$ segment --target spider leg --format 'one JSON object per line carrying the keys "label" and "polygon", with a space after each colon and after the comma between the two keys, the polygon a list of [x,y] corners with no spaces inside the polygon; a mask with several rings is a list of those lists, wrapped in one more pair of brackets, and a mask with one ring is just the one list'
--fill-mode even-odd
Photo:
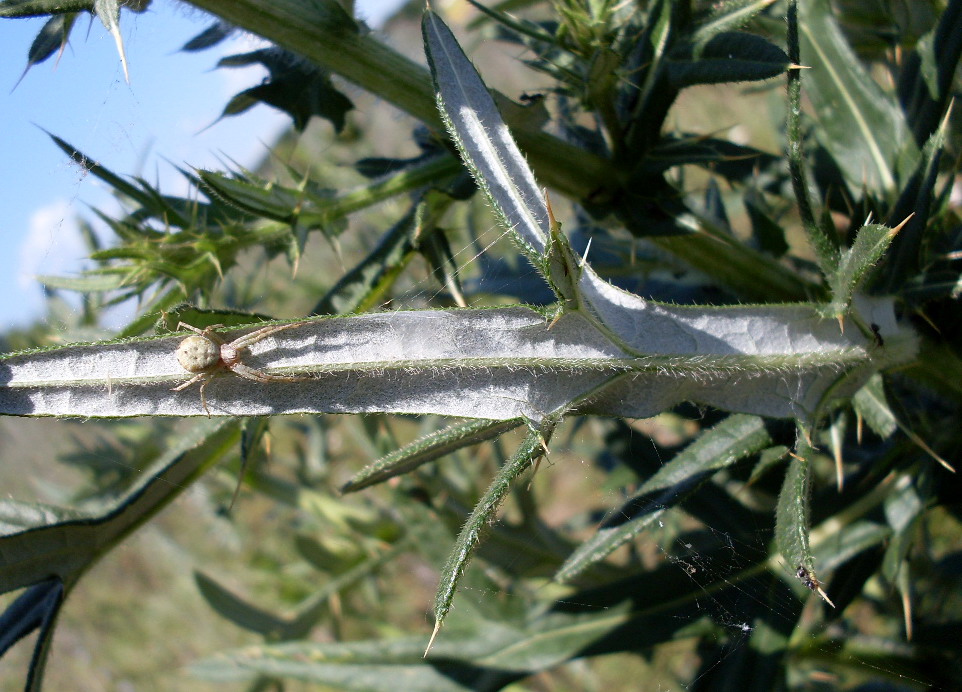
{"label": "spider leg", "polygon": [[269,373],[247,366],[242,363],[238,363],[227,367],[234,373],[246,379],[262,383],[279,382],[291,382],[302,381],[312,379],[310,375],[282,375]]}
{"label": "spider leg", "polygon": [[230,344],[237,350],[241,350],[265,338],[278,332],[304,325],[307,322],[298,322],[289,324],[268,326],[254,331],[235,340]]}
{"label": "spider leg", "polygon": [[171,391],[182,391],[199,381],[201,382],[200,391],[200,395],[202,406],[209,418],[212,416],[206,403],[205,390],[208,384],[213,378],[212,372],[203,372],[196,375],[187,381],[176,387],[171,389]]}
{"label": "spider leg", "polygon": [[195,332],[196,334],[203,335],[204,331],[194,326],[184,322],[179,322],[176,329],[178,331],[185,329]]}
{"label": "spider leg", "polygon": [[188,388],[195,383],[205,378],[209,373],[203,372],[196,375],[190,379],[174,388],[169,391],[181,391]]}
{"label": "spider leg", "polygon": [[222,337],[212,331],[216,329],[225,327],[221,324],[210,325],[202,330],[192,325],[183,322],[179,322],[176,330],[186,329],[199,335],[210,339],[219,344],[223,344],[224,342]]}
{"label": "spider leg", "polygon": [[211,414],[206,401],[205,390],[212,378],[206,378],[202,383],[200,387],[200,395],[202,406],[204,410],[207,414],[208,418],[211,418]]}

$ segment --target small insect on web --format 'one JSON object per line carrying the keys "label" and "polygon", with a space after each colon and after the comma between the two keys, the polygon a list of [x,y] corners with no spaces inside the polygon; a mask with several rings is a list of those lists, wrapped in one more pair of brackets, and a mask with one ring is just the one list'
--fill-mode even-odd
{"label": "small insect on web", "polygon": [[835,607],[833,602],[828,597],[814,573],[810,571],[803,566],[799,565],[796,572],[796,577],[810,590],[816,593],[827,603],[833,608]]}
{"label": "small insect on web", "polygon": [[195,376],[170,391],[181,391],[200,381],[200,391],[201,404],[208,417],[212,416],[206,403],[205,390],[210,381],[223,371],[228,370],[243,378],[261,383],[278,382],[293,382],[311,379],[311,376],[281,375],[271,374],[251,367],[243,363],[243,352],[251,346],[267,337],[282,331],[305,325],[307,322],[268,326],[246,334],[228,343],[214,331],[224,325],[211,325],[202,330],[180,321],[177,328],[196,332],[181,341],[176,352],[177,360],[183,368]]}

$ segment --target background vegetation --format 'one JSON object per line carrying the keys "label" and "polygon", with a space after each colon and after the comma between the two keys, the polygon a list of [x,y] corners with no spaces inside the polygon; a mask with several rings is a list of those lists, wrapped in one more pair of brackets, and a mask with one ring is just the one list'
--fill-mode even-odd
{"label": "background vegetation", "polygon": [[[962,401],[958,294],[962,239],[958,200],[959,119],[951,111],[962,50],[962,2],[641,2],[558,0],[439,8],[478,64],[539,181],[550,186],[554,211],[572,245],[602,276],[639,295],[680,306],[802,303],[866,342],[865,384],[810,420],[771,419],[684,402],[646,420],[571,415],[543,435],[552,453],[513,484],[499,520],[468,521],[493,478],[542,454],[524,421],[453,422],[434,416],[300,416],[203,419],[151,418],[76,421],[5,418],[0,570],[8,607],[0,624],[3,686],[40,686],[42,668],[51,688],[264,689],[322,684],[334,689],[633,689],[826,689],[955,689],[962,680],[956,643],[962,633],[959,406]],[[137,314],[118,336],[164,335],[181,319],[197,325],[433,307],[554,304],[565,290],[547,260],[540,276],[520,255],[446,136],[421,55],[420,6],[404,9],[383,38],[370,33],[333,1],[202,0],[218,22],[185,48],[208,48],[233,25],[266,36],[278,46],[227,61],[265,64],[271,77],[227,103],[226,116],[263,102],[291,114],[293,127],[259,171],[185,171],[198,192],[183,199],[96,165],[96,154],[58,146],[115,189],[127,212],[117,219],[95,211],[88,236],[96,268],[81,277],[48,277],[50,324],[7,336],[9,350],[107,338],[101,318],[112,305],[136,299]],[[150,3],[5,1],[0,16],[51,14],[27,61],[53,56],[84,11],[112,26]],[[892,296],[903,333],[914,333],[919,350],[907,363],[885,358],[898,336],[860,318],[854,295]],[[477,559],[459,580],[440,576],[466,522],[487,526]],[[785,526],[804,533],[798,560],[786,555]],[[433,602],[445,625],[425,660]],[[381,457],[384,482],[360,491],[372,477],[361,468]],[[61,300],[64,291],[81,293],[80,311]],[[437,604],[438,581],[458,594]],[[92,538],[62,548],[89,526]],[[26,573],[60,576],[24,582]]]}

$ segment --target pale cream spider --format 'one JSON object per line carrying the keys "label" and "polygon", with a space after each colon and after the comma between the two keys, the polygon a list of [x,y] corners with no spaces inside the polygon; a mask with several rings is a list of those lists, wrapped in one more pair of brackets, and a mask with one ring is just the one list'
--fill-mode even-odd
{"label": "pale cream spider", "polygon": [[196,333],[183,339],[177,349],[176,354],[179,364],[190,373],[195,373],[192,378],[170,391],[181,391],[200,381],[200,396],[202,405],[209,418],[211,415],[206,402],[205,390],[210,381],[224,370],[229,370],[241,377],[260,383],[304,381],[311,376],[279,375],[267,373],[244,364],[242,360],[242,353],[255,343],[278,332],[304,325],[307,322],[268,326],[246,334],[228,343],[212,330],[224,325],[211,325],[202,330],[181,321],[176,329],[187,329]]}

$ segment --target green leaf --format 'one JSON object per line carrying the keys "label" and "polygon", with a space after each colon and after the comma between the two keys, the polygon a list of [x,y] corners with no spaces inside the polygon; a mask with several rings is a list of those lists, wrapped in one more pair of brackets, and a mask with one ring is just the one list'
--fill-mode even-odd
{"label": "green leaf", "polygon": [[883,379],[880,374],[874,374],[855,395],[853,399],[853,406],[856,412],[868,425],[873,432],[883,439],[887,439],[897,431],[898,425],[896,418],[889,405],[885,395]]}
{"label": "green leaf", "polygon": [[816,134],[844,174],[852,197],[858,200],[863,189],[880,199],[887,199],[895,194],[901,182],[899,172],[906,162],[914,162],[918,156],[918,151],[902,111],[889,93],[883,92],[850,48],[833,15],[829,0],[812,0],[800,3],[801,61],[811,70],[805,70],[802,79],[820,124]]}
{"label": "green leaf", "polygon": [[750,146],[740,145],[726,140],[687,133],[677,133],[665,135],[647,154],[639,169],[650,175],[663,172],[672,168],[690,164],[699,165],[731,181],[746,182],[752,181],[759,169],[770,169],[779,164],[779,158],[771,154]]}
{"label": "green leaf", "polygon": [[545,277],[559,303],[559,310],[577,309],[580,294],[579,285],[584,270],[584,259],[575,252],[561,229],[561,225],[555,220],[551,207],[547,207],[550,221],[548,240],[543,261]]}
{"label": "green leaf", "polygon": [[283,186],[275,182],[264,180],[246,171],[233,175],[204,171],[198,173],[205,189],[215,197],[244,212],[287,223],[297,222],[305,226],[326,228],[348,215],[388,199],[426,187],[442,187],[464,170],[459,161],[447,154],[427,158],[384,179],[334,197],[327,190],[313,189],[297,189]]}
{"label": "green leaf", "polygon": [[[891,528],[882,523],[863,519],[850,521],[840,528],[838,516],[834,515],[811,531],[814,559],[825,572],[837,569],[861,553],[888,540],[892,534]],[[802,584],[798,583],[798,591],[803,592]],[[879,498],[868,496],[874,502]]]}
{"label": "green leaf", "polygon": [[114,38],[126,81],[129,85],[129,75],[123,40],[119,25],[120,19],[120,14],[121,0],[94,0],[93,5],[93,11]]}
{"label": "green leaf", "polygon": [[184,52],[191,52],[204,50],[218,44],[226,38],[235,30],[228,22],[216,21],[205,30],[183,45],[180,50]]}
{"label": "green leaf", "polygon": [[837,268],[827,277],[832,297],[831,302],[822,309],[825,316],[841,316],[847,313],[857,290],[869,272],[882,257],[901,228],[892,229],[880,224],[872,224],[861,227],[856,233],[856,237],[851,247],[841,253]]}
{"label": "green leaf", "polygon": [[493,20],[515,34],[519,39],[525,37],[550,45],[559,45],[559,40],[555,35],[545,30],[543,26],[537,22],[511,14],[510,11],[518,9],[518,4],[523,4],[525,0],[513,3],[509,0],[498,3],[496,7],[489,7],[476,0],[467,0],[471,5],[481,13],[468,24],[467,28],[473,30],[477,29],[489,20]]}
{"label": "green leaf", "polygon": [[64,49],[68,41],[71,30],[76,20],[76,14],[66,13],[53,16],[45,23],[35,38],[28,52],[28,62],[17,84],[21,81],[31,67],[46,60],[55,52]]}
{"label": "green leaf", "polygon": [[774,4],[775,0],[726,0],[722,2],[713,3],[708,17],[699,25],[693,36],[695,43],[703,43],[720,33],[737,29],[743,26],[759,13]]}
{"label": "green leaf", "polygon": [[237,442],[239,434],[233,421],[203,421],[196,425],[143,473],[143,479],[124,495],[97,510],[82,511],[66,510],[48,506],[23,504],[8,500],[0,503],[0,593],[37,583],[53,575],[61,579],[68,593],[85,570],[101,556],[151,517],[185,489]]}
{"label": "green leaf", "polygon": [[816,452],[806,441],[803,434],[799,430],[795,453],[790,460],[776,506],[776,527],[775,536],[777,548],[789,569],[795,571],[796,577],[812,591],[817,591],[830,605],[831,602],[825,594],[817,578],[814,567],[814,558],[810,542],[810,516],[812,459]]}
{"label": "green leaf", "polygon": [[806,445],[800,436],[795,455],[790,462],[779,496],[776,514],[777,518],[776,538],[779,551],[791,569],[801,565],[807,569],[812,569],[812,557],[809,545],[809,507],[811,491],[811,460],[814,450]]}
{"label": "green leaf", "polygon": [[102,166],[92,158],[87,156],[59,137],[49,132],[45,131],[59,148],[63,151],[78,165],[85,171],[104,181],[109,187],[118,192],[131,198],[144,206],[150,206],[152,199],[141,190]]}
{"label": "green leaf", "polygon": [[63,604],[64,592],[63,584],[57,577],[37,583],[26,589],[4,612],[0,618],[0,656],[6,653],[12,645],[38,628],[39,630],[24,689],[28,692],[40,692],[45,666],[51,646],[57,617]]}
{"label": "green leaf", "polygon": [[201,329],[217,325],[232,328],[240,328],[253,324],[270,321],[272,318],[264,314],[237,310],[214,310],[199,308],[188,303],[180,303],[163,311],[154,326],[159,334],[170,334],[179,331],[179,323],[185,323]]}
{"label": "green leaf", "polygon": [[[314,19],[315,4],[305,5],[299,0],[284,0],[266,5],[250,0],[227,3],[217,0],[194,0],[196,6],[215,12],[226,21],[265,37],[306,58],[320,64],[415,117],[434,130],[440,126],[430,74],[426,69],[377,40],[374,34],[340,33],[323,24],[323,15]],[[742,244],[720,246],[715,240],[700,233],[691,233],[681,238],[666,237],[655,239],[657,244],[730,287],[747,300],[799,301],[812,294],[812,284],[763,255],[746,249]],[[574,199],[589,199],[598,193],[624,195],[626,190],[617,188],[618,173],[603,158],[544,132],[527,129],[523,126],[514,134],[544,184]],[[645,229],[646,220],[634,219],[634,230]],[[660,124],[644,131],[643,136],[661,132]],[[631,219],[630,209],[624,209],[626,219]]]}
{"label": "green leaf", "polygon": [[761,194],[750,189],[743,199],[744,204],[750,220],[752,231],[752,236],[756,241],[760,249],[777,258],[783,257],[787,252],[789,247],[785,237],[785,231],[769,214]]}
{"label": "green leaf", "polygon": [[214,611],[237,626],[256,633],[270,640],[277,640],[287,627],[287,622],[281,618],[248,603],[207,575],[197,570],[194,574],[195,582],[203,598]]}
{"label": "green leaf", "polygon": [[425,436],[394,451],[363,469],[354,476],[341,489],[342,493],[355,492],[401,474],[409,472],[424,464],[438,459],[464,447],[475,445],[487,440],[495,438],[523,424],[521,419],[502,421],[476,420],[454,425]]}
{"label": "green leaf", "polygon": [[123,286],[125,282],[125,277],[117,274],[103,274],[90,272],[81,276],[69,277],[64,277],[41,275],[35,277],[38,282],[51,289],[57,289],[77,291],[85,293],[103,292],[115,290]]}
{"label": "green leaf", "polygon": [[547,452],[546,446],[560,417],[552,417],[545,419],[538,428],[531,429],[514,455],[506,462],[483,495],[478,501],[456,540],[454,547],[442,571],[434,603],[435,628],[428,649],[439,631],[451,606],[455,592],[471,557],[480,542],[482,530],[495,519],[495,515],[517,477]]}
{"label": "green leaf", "polygon": [[[456,416],[490,418],[542,417],[541,406],[565,406],[611,378],[622,366],[606,357],[574,375],[568,367],[577,361],[589,365],[576,354],[616,354],[584,320],[573,316],[548,329],[543,316],[527,308],[502,310],[405,312],[312,320],[254,345],[244,360],[251,367],[284,377],[298,376],[304,381],[282,382],[253,381],[229,373],[212,381],[206,393],[218,415],[264,415],[286,411],[367,411],[378,410],[427,412],[439,406]],[[33,414],[114,416],[147,415],[206,415],[196,388],[177,392],[170,389],[191,379],[174,355],[185,335],[64,347],[0,356],[0,368],[6,373],[0,392],[0,411]],[[544,354],[565,364],[555,377],[545,377],[543,362],[524,374],[518,370],[524,360],[541,350],[531,338],[540,333],[548,346]],[[504,398],[493,393],[491,375],[498,370]],[[476,371],[470,386],[465,365]],[[576,361],[561,356],[566,350]]]}
{"label": "green leaf", "polygon": [[667,63],[667,77],[672,88],[678,89],[699,84],[717,84],[721,83],[764,80],[782,74],[788,69],[790,62],[784,51],[761,36],[740,32],[721,32],[699,45],[695,45],[691,58],[671,58]]}
{"label": "green leaf", "polygon": [[[456,189],[448,193],[435,192],[426,196],[416,208],[416,237],[418,250],[430,267],[430,275],[450,296],[451,301],[460,306],[467,306],[469,302],[465,295],[461,279],[461,267],[444,229],[438,226],[444,211],[455,202]],[[385,282],[381,281],[378,293],[370,295],[365,303],[368,310],[373,309],[375,305],[383,305],[386,298]],[[379,303],[375,303],[373,299],[382,297]],[[393,286],[393,276],[391,282]]]}
{"label": "green leaf", "polygon": [[[45,629],[38,641],[27,689],[39,689],[54,616],[52,609],[70,592],[84,573],[104,555],[168,504],[219,459],[238,439],[237,427],[229,421],[206,421],[195,426],[144,472],[143,479],[122,496],[99,507],[83,511],[67,510],[49,506],[24,504],[9,500],[0,503],[0,593],[36,585],[28,594],[41,594],[43,603],[24,608],[26,601],[17,600],[3,617],[6,631],[17,633],[39,624]],[[39,608],[45,605],[47,615],[38,623]]]}
{"label": "green leaf", "polygon": [[548,214],[543,194],[480,77],[443,21],[433,11],[427,11],[422,20],[422,31],[428,60],[437,89],[438,106],[449,132],[480,187],[489,199],[503,226],[510,230],[530,261],[537,267],[545,248],[549,225]]}
{"label": "green leaf", "polygon": [[90,11],[94,9],[95,0],[4,0],[0,5],[0,17],[5,18],[28,17],[53,14],[62,14],[83,11]]}
{"label": "green leaf", "polygon": [[933,499],[931,489],[931,475],[923,472],[916,476],[905,474],[895,479],[893,491],[885,498],[884,507],[886,521],[892,532],[883,560],[882,573],[890,583],[898,584],[900,572],[908,570],[909,552],[916,543],[918,535],[918,524],[927,507]]}
{"label": "green leaf", "polygon": [[288,188],[277,184],[247,176],[240,178],[222,173],[202,170],[197,172],[204,186],[205,191],[247,213],[286,223],[293,223],[305,201],[306,195],[305,191]]}
{"label": "green leaf", "polygon": [[[482,81],[449,30],[435,14],[427,12],[422,20],[422,31],[433,75],[437,86],[439,106],[445,121],[463,156],[500,216],[505,228],[511,232],[534,265],[541,268],[551,226],[545,201],[524,158],[520,153]],[[688,320],[701,321],[697,311],[657,305],[614,287],[596,274],[589,265],[584,265],[578,285],[578,302],[585,316],[622,349],[641,353],[662,348],[655,345],[670,331],[661,324],[663,319],[691,325],[680,329],[693,335],[701,329]],[[747,334],[743,346],[735,350],[741,353],[757,352],[760,344]],[[819,404],[813,401],[809,413],[799,414],[808,418]],[[780,381],[775,387],[785,387]],[[713,261],[718,262],[717,250]]]}
{"label": "green leaf", "polygon": [[[427,194],[384,234],[370,253],[345,273],[312,310],[312,314],[341,314],[362,313],[373,309],[389,300],[391,289],[398,278],[419,249],[430,242],[430,238],[444,235],[437,228],[437,223],[453,202],[452,198],[442,193]],[[435,275],[444,277],[444,270]]]}
{"label": "green leaf", "polygon": [[212,224],[225,223],[228,219],[208,205],[201,204],[196,201],[161,195],[158,191],[141,179],[135,179],[140,183],[140,187],[129,182],[103,166],[59,137],[45,131],[59,148],[87,173],[91,174],[104,182],[117,193],[132,200],[142,208],[124,221],[115,221],[95,210],[103,221],[123,238],[135,234],[148,234],[154,237],[164,237],[162,233],[152,230],[148,233],[143,229],[130,230],[135,228],[125,221],[135,221],[141,218],[155,218],[167,225],[179,225],[183,228],[192,227],[195,220],[203,218],[202,212],[206,213],[208,222]]}
{"label": "green leaf", "polygon": [[749,485],[755,482],[781,463],[789,455],[790,449],[783,445],[775,445],[764,450],[760,453],[758,462],[753,469],[749,481]]}
{"label": "green leaf", "polygon": [[[819,268],[825,276],[836,270],[839,259],[840,242],[837,234],[830,231],[831,226],[827,223],[819,223],[814,211],[804,152],[805,139],[802,124],[802,70],[800,66],[789,71],[787,77],[788,112],[786,125],[787,135],[787,155],[792,185],[800,217],[809,243],[814,252]],[[788,54],[794,65],[798,66],[801,60],[798,7],[798,0],[789,0],[786,13],[787,43]],[[828,214],[827,207],[823,212],[823,216]]]}
{"label": "green leaf", "polygon": [[930,211],[935,201],[935,189],[939,174],[940,163],[945,145],[949,122],[947,116],[926,143],[916,169],[908,180],[890,214],[891,222],[899,224],[900,231],[893,243],[893,247],[887,262],[883,280],[878,282],[890,293],[898,292],[913,276],[917,276],[920,270],[921,253],[926,232],[929,227],[932,216]]}
{"label": "green leaf", "polygon": [[615,550],[657,522],[663,514],[683,502],[717,471],[765,448],[772,442],[762,420],[754,416],[733,415],[703,433],[683,451],[648,479],[634,495],[602,525],[594,536],[583,543],[568,558],[555,576],[556,581],[568,582],[606,558]]}
{"label": "green leaf", "polygon": [[[779,417],[813,417],[836,396],[846,396],[877,369],[910,359],[917,348],[913,332],[896,326],[890,301],[860,301],[861,319],[878,326],[885,349],[852,328],[842,334],[836,321],[822,318],[809,306],[714,308],[687,308],[646,303],[643,313],[629,310],[635,297],[621,292],[622,310],[610,314],[637,328],[629,353],[576,310],[548,324],[543,314],[526,307],[468,310],[411,311],[300,321],[296,327],[255,342],[242,360],[249,367],[293,381],[254,381],[227,371],[214,372],[205,394],[217,415],[265,415],[301,412],[409,412],[504,420],[522,417],[538,421],[549,411],[560,409],[614,416],[649,417],[687,399],[732,411]],[[61,346],[0,356],[0,414],[69,416],[206,415],[196,388],[172,391],[192,378],[177,360],[176,351],[184,335]],[[273,325],[252,324],[242,334]],[[228,341],[243,337],[235,333],[219,337]],[[155,313],[144,324],[154,324]]]}
{"label": "green leaf", "polygon": [[134,319],[117,334],[118,338],[129,338],[141,335],[156,324],[162,316],[165,309],[173,307],[183,301],[183,294],[178,288],[161,294],[148,304],[143,306],[140,315]]}
{"label": "green leaf", "polygon": [[319,539],[312,536],[298,534],[293,541],[298,554],[315,569],[325,574],[341,574],[358,565],[364,559],[363,546],[353,541],[340,541],[332,537],[323,536]]}
{"label": "green leaf", "polygon": [[[451,613],[452,622],[425,658],[423,637],[392,638],[332,643],[297,643],[258,647],[250,646],[220,654],[194,664],[190,671],[203,679],[224,681],[252,680],[257,675],[266,674],[336,686],[340,689],[396,691],[400,685],[405,690],[476,690],[480,679],[491,689],[501,689],[510,681],[551,668],[581,656],[640,650],[677,638],[689,638],[696,630],[720,636],[705,616],[705,586],[697,580],[681,577],[678,565],[665,565],[631,579],[615,581],[598,588],[570,593],[547,608],[540,606],[528,613],[512,602],[507,605],[510,616],[492,620],[474,611],[468,601]],[[762,552],[759,561],[728,577],[728,589],[738,590],[742,581],[768,569]],[[710,551],[702,555],[707,565],[725,559],[723,553]],[[657,598],[643,598],[641,594],[657,594]],[[725,598],[717,589],[712,598]]]}
{"label": "green leaf", "polygon": [[[321,117],[330,121],[337,133],[344,129],[346,113],[354,107],[352,101],[332,85],[328,72],[288,52],[273,48],[267,48],[243,54],[224,57],[218,63],[218,67],[242,67],[258,63],[268,69],[269,77],[262,84],[245,90],[234,96],[223,110],[222,117],[240,114],[259,103],[264,103],[288,114],[299,132],[303,132],[312,116]],[[338,4],[330,0],[332,5]]]}
{"label": "green leaf", "polygon": [[945,6],[935,29],[920,38],[913,51],[904,62],[899,81],[899,95],[917,143],[920,147],[935,131],[945,116],[952,97],[952,82],[962,55],[962,1],[950,0]]}
{"label": "green leaf", "polygon": [[[914,337],[895,326],[889,302],[865,302],[863,322],[879,324],[888,348],[868,351],[869,340],[858,334],[844,335],[809,307],[763,308],[688,308],[655,304],[611,286],[586,265],[577,284],[585,309],[551,327],[519,332],[492,325],[513,313],[488,310],[489,331],[475,333],[476,352],[469,356],[465,350],[468,313],[443,313],[441,321],[429,312],[304,325],[296,332],[312,340],[297,346],[294,331],[273,339],[280,348],[258,367],[298,382],[257,384],[258,398],[250,397],[251,380],[228,376],[211,383],[211,393],[228,393],[232,414],[255,415],[306,410],[428,412],[495,419],[526,417],[538,421],[546,412],[564,407],[610,415],[648,416],[683,398],[735,411],[812,418],[836,395],[877,369],[907,359],[915,352]],[[46,360],[60,371],[40,370],[38,362],[6,360],[20,369],[8,382],[10,411],[37,413],[58,397],[63,415],[80,414],[78,404],[85,400],[90,415],[134,415],[135,411],[181,415],[203,412],[189,406],[191,391],[175,397],[169,386],[188,381],[173,358],[172,342],[146,342],[142,345],[110,345],[111,359],[91,368],[96,348],[67,353],[68,358]],[[478,75],[439,19],[428,13],[423,26],[444,106],[455,133],[462,132],[466,155],[483,162],[498,189],[507,222],[540,261],[550,229],[540,191]],[[126,250],[131,258],[151,259],[151,270],[187,283],[192,278],[178,255],[153,260],[145,247]],[[363,345],[342,343],[345,352],[308,346],[330,330],[355,329]],[[395,344],[405,321],[417,326],[419,338],[387,352],[371,344]],[[366,188],[357,200],[332,202],[340,212],[354,203],[368,203],[378,195]],[[478,390],[473,391],[454,375],[467,361]],[[491,396],[490,377],[496,372],[503,400]],[[138,372],[113,370],[121,362],[140,364]],[[217,265],[217,255],[206,253],[194,261]],[[423,373],[440,369],[445,375],[426,382]],[[435,331],[460,330],[456,341]],[[546,361],[538,350],[545,343],[552,343]],[[560,357],[559,343],[570,347],[570,357]],[[541,371],[534,389],[525,381]],[[358,389],[354,377],[373,385]],[[94,389],[108,384],[107,397]],[[390,371],[396,378],[372,379]],[[340,386],[357,394],[346,397]],[[731,387],[733,377],[745,384]],[[385,329],[391,338],[376,334]]]}
{"label": "green leaf", "polygon": [[455,660],[423,661],[423,638],[410,638],[405,640],[372,641],[328,644],[294,643],[269,646],[248,646],[241,650],[228,651],[191,664],[190,673],[201,679],[219,682],[253,682],[261,675],[309,682],[333,689],[357,692],[468,692],[477,688],[470,682],[482,673],[489,684],[506,683],[521,676],[488,671],[470,663]]}
{"label": "green leaf", "polygon": [[25,590],[0,616],[0,657],[4,654],[16,643],[36,629],[56,616],[63,599],[63,584],[59,579],[53,578],[38,583]]}

